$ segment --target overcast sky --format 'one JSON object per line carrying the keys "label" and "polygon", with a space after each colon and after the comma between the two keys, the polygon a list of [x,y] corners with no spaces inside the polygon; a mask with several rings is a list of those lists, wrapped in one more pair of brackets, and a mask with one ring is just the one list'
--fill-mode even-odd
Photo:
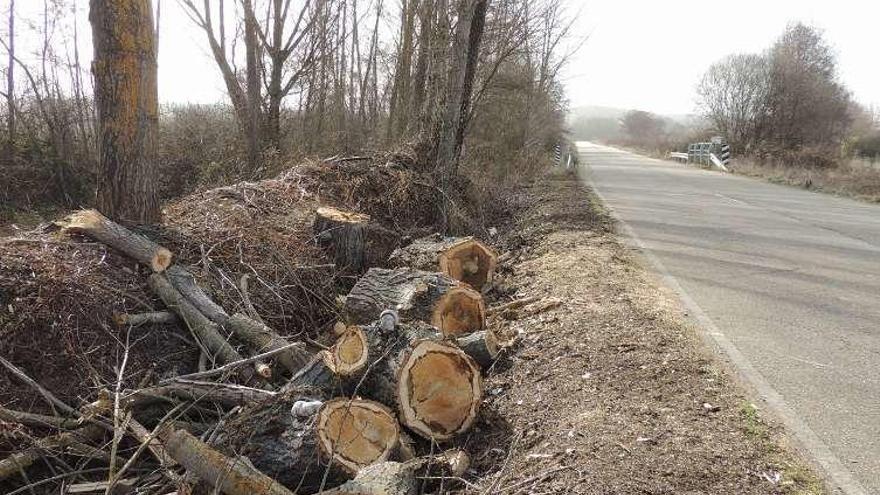
{"label": "overcast sky", "polygon": [[[726,2],[697,0],[566,0],[572,13],[580,12],[573,35],[588,38],[565,72],[564,79],[571,106],[596,105],[643,109],[660,113],[692,113],[695,109],[695,87],[701,75],[712,62],[730,53],[762,51],[781,34],[788,22],[801,21],[820,27],[839,55],[841,79],[864,104],[880,104],[880,0],[739,0]],[[164,102],[214,102],[226,97],[223,83],[207,49],[203,35],[183,13],[175,0],[162,0],[159,75],[160,99]],[[89,58],[91,41],[86,13],[88,1],[80,0],[76,17],[80,26],[80,45],[84,58]],[[36,20],[42,2],[35,0],[18,0],[16,10]],[[0,11],[6,12],[9,0],[0,0]]]}
{"label": "overcast sky", "polygon": [[571,0],[572,9],[581,11],[577,30],[590,36],[567,70],[565,81],[571,106],[598,105],[642,109],[660,113],[689,113],[695,110],[695,87],[706,68],[714,61],[730,53],[759,52],[768,47],[782,32],[789,22],[801,21],[823,29],[826,37],[837,51],[841,78],[859,100],[866,104],[880,104],[880,0],[749,0],[721,1],[689,0]]}

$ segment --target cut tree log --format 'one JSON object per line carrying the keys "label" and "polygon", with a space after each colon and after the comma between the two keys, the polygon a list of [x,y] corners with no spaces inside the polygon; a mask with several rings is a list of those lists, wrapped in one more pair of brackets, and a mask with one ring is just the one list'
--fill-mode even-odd
{"label": "cut tree log", "polygon": [[441,441],[449,439],[468,430],[475,420],[482,397],[482,382],[479,365],[459,348],[441,340],[443,336],[433,327],[423,322],[409,322],[390,328],[375,324],[359,328],[364,337],[351,338],[352,343],[365,339],[368,343],[366,357],[359,357],[356,351],[350,351],[351,360],[363,363],[362,368],[351,374],[350,383],[360,385],[354,392],[380,401],[396,409],[402,424],[424,438]]}
{"label": "cut tree log", "polygon": [[[302,388],[313,388],[330,393],[341,391],[374,399],[397,410],[402,424],[426,439],[446,440],[468,430],[476,417],[482,395],[482,385],[479,366],[469,355],[454,345],[444,341],[444,336],[435,328],[424,322],[414,321],[389,327],[376,322],[365,326],[349,326],[333,347],[320,353],[311,364],[293,377],[283,390]],[[478,337],[467,348],[474,351],[482,360],[487,351],[479,345]]]}
{"label": "cut tree log", "polygon": [[[242,356],[233,348],[220,332],[220,327],[210,320],[173,286],[163,274],[152,274],[149,279],[149,284],[151,288],[162,300],[168,308],[180,316],[197,340],[214,359],[223,363],[229,363],[242,360]],[[255,369],[248,367],[243,367],[240,372],[243,378],[248,380],[254,377]]]}
{"label": "cut tree log", "polygon": [[155,312],[135,313],[116,313],[113,318],[115,323],[119,326],[126,326],[137,327],[148,324],[176,324],[180,321],[174,313],[167,311],[153,311]]}
{"label": "cut tree log", "polygon": [[485,305],[481,295],[466,285],[440,273],[426,272],[408,268],[389,269],[371,268],[354,286],[345,300],[344,314],[349,324],[367,324],[376,320],[385,309],[396,310],[403,321],[418,320],[432,324],[446,335],[455,336],[482,330],[485,326]]}
{"label": "cut tree log", "polygon": [[464,474],[470,463],[470,459],[463,450],[451,450],[437,455],[421,457],[404,462],[396,462],[392,461],[373,464],[361,470],[355,478],[338,487],[321,493],[327,495],[418,495],[423,475],[429,473],[435,477],[459,477]]}
{"label": "cut tree log", "polygon": [[[289,342],[267,326],[241,313],[236,313],[226,321],[225,327],[229,329],[251,349],[257,353],[261,353],[283,348],[289,346]],[[303,347],[288,347],[287,349],[274,355],[273,359],[279,364],[292,373],[296,373],[311,360],[313,354],[309,352]]]}
{"label": "cut tree log", "polygon": [[502,347],[494,331],[488,330],[482,330],[456,339],[457,346],[473,359],[485,370],[492,366],[498,357]]}
{"label": "cut tree log", "polygon": [[217,451],[184,430],[170,430],[161,436],[166,453],[199,479],[218,489],[223,493],[229,495],[294,495],[291,491],[255,468],[245,458],[230,458]]}
{"label": "cut tree log", "polygon": [[171,263],[173,256],[170,251],[139,234],[133,232],[105,217],[93,208],[74,213],[61,222],[63,231],[86,235],[122,252],[133,259],[149,267],[156,273],[163,272]]}
{"label": "cut tree log", "polygon": [[328,349],[317,352],[306,365],[299,369],[281,390],[286,391],[297,389],[315,389],[333,394],[348,391],[354,378],[361,375],[367,364],[369,344],[363,331],[358,326],[352,326],[343,331],[339,336],[336,343]]}
{"label": "cut tree log", "polygon": [[368,215],[338,209],[333,207],[323,206],[316,209],[313,227],[318,245],[331,251],[337,269],[344,272],[361,273],[368,268],[384,263],[399,243],[399,235],[392,231],[372,222]]}
{"label": "cut tree log", "polygon": [[314,408],[303,408],[298,415],[292,413],[293,406],[301,401],[283,398],[243,411],[224,428],[228,436],[227,444],[230,449],[248,457],[256,468],[300,493],[311,493],[325,486],[332,486],[352,477],[363,467],[387,460],[397,447],[399,440],[399,425],[392,412],[383,405],[368,400],[340,398],[326,401],[314,412]]}
{"label": "cut tree log", "polygon": [[178,265],[170,266],[165,275],[174,288],[181,294],[200,312],[211,321],[219,325],[224,325],[229,316],[223,308],[212,300],[197,283],[194,275],[186,269]]}
{"label": "cut tree log", "polygon": [[410,267],[428,271],[439,271],[455,279],[466,283],[479,291],[492,281],[497,263],[498,257],[494,251],[478,240],[471,237],[443,237],[438,234],[416,240],[407,246],[395,250],[389,258],[389,262],[392,266],[401,267]]}

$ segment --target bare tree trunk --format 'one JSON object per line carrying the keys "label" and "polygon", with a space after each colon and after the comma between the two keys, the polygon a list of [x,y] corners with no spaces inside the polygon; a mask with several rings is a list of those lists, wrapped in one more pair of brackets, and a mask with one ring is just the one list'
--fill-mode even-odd
{"label": "bare tree trunk", "polygon": [[450,63],[447,81],[447,92],[445,113],[443,117],[436,158],[436,164],[443,169],[442,174],[447,177],[456,174],[463,135],[462,122],[469,104],[486,15],[487,0],[460,0],[456,28],[450,55]]}
{"label": "bare tree trunk", "polygon": [[8,23],[8,56],[7,79],[7,125],[9,156],[11,156],[15,134],[15,110],[14,95],[15,91],[14,78],[15,53],[14,44],[14,10],[15,0],[10,0]]}
{"label": "bare tree trunk", "polygon": [[141,223],[156,223],[160,217],[155,164],[155,146],[158,118],[157,69],[155,54],[151,0],[91,0],[89,17],[92,26],[94,50],[93,72],[95,79],[95,101],[99,125],[99,145],[97,199],[98,208],[110,218]]}
{"label": "bare tree trunk", "polygon": [[434,0],[423,0],[419,14],[420,30],[418,40],[419,45],[415,70],[413,77],[413,87],[412,100],[409,105],[409,113],[407,117],[410,132],[418,128],[421,113],[426,93],[425,86],[429,61],[431,41],[430,42],[433,14]]}
{"label": "bare tree trunk", "polygon": [[463,87],[461,91],[460,108],[457,124],[454,149],[454,166],[457,167],[461,153],[470,113],[471,98],[477,66],[479,62],[479,53],[485,26],[488,0],[476,0],[469,36]]}
{"label": "bare tree trunk", "polygon": [[259,166],[261,142],[260,130],[261,122],[261,96],[259,64],[260,50],[257,29],[257,21],[254,15],[250,0],[244,0],[245,14],[245,39],[246,61],[246,75],[248,111],[248,120],[246,124],[247,159],[252,172]]}
{"label": "bare tree trunk", "polygon": [[410,102],[410,97],[413,48],[413,33],[416,13],[418,6],[418,0],[404,0],[401,15],[402,28],[401,37],[389,106],[389,119],[386,139],[390,142],[399,137],[403,132],[409,112],[407,107]]}

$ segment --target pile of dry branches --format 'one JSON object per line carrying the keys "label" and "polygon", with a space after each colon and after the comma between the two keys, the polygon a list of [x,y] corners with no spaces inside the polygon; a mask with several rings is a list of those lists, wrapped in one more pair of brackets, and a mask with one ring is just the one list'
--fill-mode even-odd
{"label": "pile of dry branches", "polygon": [[341,486],[359,490],[395,482],[401,494],[417,489],[416,477],[459,476],[467,460],[461,451],[440,452],[436,444],[453,440],[473,426],[483,396],[481,371],[493,363],[506,342],[486,327],[486,308],[480,290],[490,286],[497,256],[476,240],[430,237],[407,243],[407,237],[429,230],[437,208],[417,174],[393,162],[362,164],[346,160],[297,166],[277,179],[212,190],[168,206],[164,228],[128,230],[91,211],[81,211],[28,237],[0,241],[0,279],[2,350],[0,431],[5,458],[0,463],[0,485],[16,493],[62,484],[109,493],[136,485],[148,493],[167,493],[206,484],[226,493],[308,493]]}

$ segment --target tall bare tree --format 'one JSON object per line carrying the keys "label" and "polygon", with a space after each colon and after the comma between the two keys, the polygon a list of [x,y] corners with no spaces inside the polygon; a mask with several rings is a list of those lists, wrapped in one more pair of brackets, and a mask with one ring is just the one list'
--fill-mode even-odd
{"label": "tall bare tree", "polygon": [[739,151],[745,151],[757,145],[761,139],[762,124],[766,117],[769,92],[769,63],[766,57],[754,54],[741,54],[730,56],[712,65],[706,72],[697,88],[701,111],[712,123],[716,131],[720,133]]}
{"label": "tall bare tree", "polygon": [[[447,47],[445,43],[438,46],[432,61],[436,66],[433,74],[439,79],[442,65],[436,56],[445,50],[447,59],[446,73],[441,75],[445,83],[445,94],[440,102],[436,102],[441,113],[434,128],[435,135],[429,137],[436,141],[434,155],[430,158],[434,166],[441,169],[445,177],[456,173],[464,135],[465,116],[468,112],[487,10],[487,0],[459,0],[457,7],[457,19],[451,45]],[[443,30],[447,30],[448,20],[437,25],[438,41],[444,36]],[[445,11],[438,14],[441,20],[448,19]]]}
{"label": "tall bare tree", "polygon": [[91,0],[89,17],[93,34],[94,56],[92,69],[95,81],[95,102],[99,126],[98,141],[97,207],[108,217],[127,222],[152,223],[160,219],[155,151],[158,117],[157,64],[155,56],[153,14],[150,0]]}
{"label": "tall bare tree", "polygon": [[15,57],[15,17],[14,10],[15,0],[10,0],[8,19],[8,43],[7,47],[8,55],[7,78],[6,98],[7,102],[7,126],[8,142],[10,157],[15,135],[15,81],[14,77]]}

